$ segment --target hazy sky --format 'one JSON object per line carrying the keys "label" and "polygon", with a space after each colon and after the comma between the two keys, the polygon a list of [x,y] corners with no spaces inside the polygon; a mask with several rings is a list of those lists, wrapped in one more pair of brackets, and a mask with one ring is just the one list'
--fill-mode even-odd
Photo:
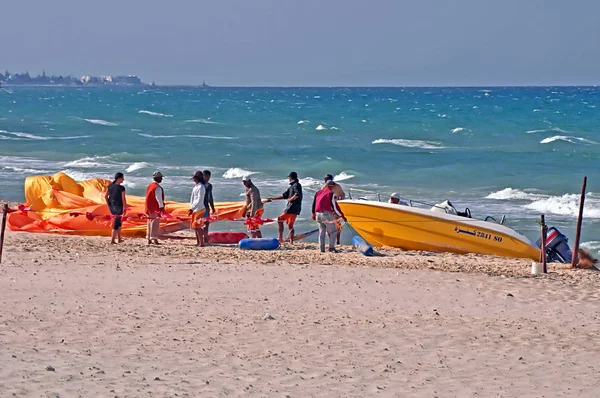
{"label": "hazy sky", "polygon": [[165,84],[197,84],[253,86],[410,85],[519,85],[600,84],[600,0],[261,0],[118,0],[89,1],[73,0],[8,0],[3,2],[0,12],[0,70],[23,71],[79,75],[138,74],[144,81]]}

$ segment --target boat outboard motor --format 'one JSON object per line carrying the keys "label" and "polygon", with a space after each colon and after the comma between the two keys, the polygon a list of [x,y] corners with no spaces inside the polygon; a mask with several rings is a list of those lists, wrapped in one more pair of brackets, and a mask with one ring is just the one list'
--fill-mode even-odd
{"label": "boat outboard motor", "polygon": [[[546,256],[548,261],[552,262],[571,263],[573,254],[568,244],[568,238],[557,229],[552,227],[547,230],[546,237]],[[541,248],[541,237],[536,242],[537,246]]]}

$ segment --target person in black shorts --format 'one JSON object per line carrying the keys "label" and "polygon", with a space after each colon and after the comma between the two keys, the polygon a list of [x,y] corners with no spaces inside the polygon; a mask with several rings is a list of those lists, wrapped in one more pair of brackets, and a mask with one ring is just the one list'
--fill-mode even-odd
{"label": "person in black shorts", "polygon": [[109,186],[105,195],[105,199],[110,212],[113,217],[113,221],[111,239],[111,244],[121,243],[123,240],[121,234],[122,218],[126,213],[127,204],[126,201],[125,187],[121,185],[124,180],[124,174],[120,172],[115,174],[114,181]]}
{"label": "person in black shorts", "polygon": [[207,170],[202,171],[205,182],[206,192],[204,199],[204,203],[206,211],[204,218],[207,218],[204,223],[204,232],[208,238],[208,232],[210,223],[208,219],[211,215],[216,213],[214,204],[213,191],[213,186],[209,182],[211,178],[211,171]]}

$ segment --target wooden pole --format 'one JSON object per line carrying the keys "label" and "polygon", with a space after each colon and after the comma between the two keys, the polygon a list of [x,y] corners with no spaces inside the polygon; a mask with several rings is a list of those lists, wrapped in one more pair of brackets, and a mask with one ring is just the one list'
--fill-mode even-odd
{"label": "wooden pole", "polygon": [[580,204],[576,232],[575,242],[573,250],[572,261],[571,268],[573,268],[577,265],[578,261],[578,253],[580,242],[580,237],[583,217],[583,213],[585,197],[585,193],[587,184],[587,176],[585,176],[583,180],[581,195],[580,200]]}
{"label": "wooden pole", "polygon": [[540,262],[542,263],[543,267],[543,272],[547,274],[547,268],[546,247],[546,234],[547,234],[545,221],[545,217],[542,213],[541,218],[541,243]]}
{"label": "wooden pole", "polygon": [[3,245],[4,243],[5,233],[6,222],[8,211],[8,205],[6,202],[3,207],[2,218],[2,220],[0,230],[0,264],[2,260]]}

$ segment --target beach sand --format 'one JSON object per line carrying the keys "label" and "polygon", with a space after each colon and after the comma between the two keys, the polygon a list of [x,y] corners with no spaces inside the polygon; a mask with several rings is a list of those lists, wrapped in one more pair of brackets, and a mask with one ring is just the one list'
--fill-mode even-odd
{"label": "beach sand", "polygon": [[273,252],[245,252],[229,247],[194,248],[191,241],[169,241],[158,247],[147,247],[144,240],[127,240],[123,245],[111,246],[107,239],[8,233],[0,275],[0,396],[65,397],[234,397],[239,396],[314,397],[402,397],[406,396],[441,397],[490,396],[513,397],[600,396],[600,384],[596,379],[598,371],[600,312],[599,272],[550,266],[551,274],[531,277],[529,261],[471,255],[466,256],[381,250],[381,257],[365,258],[347,246],[338,254],[319,254],[315,244],[302,243]]}

